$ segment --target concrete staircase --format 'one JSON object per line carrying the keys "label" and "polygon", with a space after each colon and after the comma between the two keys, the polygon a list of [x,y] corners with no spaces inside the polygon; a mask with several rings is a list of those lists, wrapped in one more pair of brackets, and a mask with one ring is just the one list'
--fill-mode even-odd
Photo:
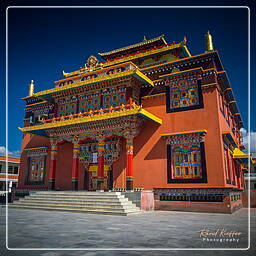
{"label": "concrete staircase", "polygon": [[43,210],[58,211],[75,212],[97,214],[120,215],[126,216],[127,215],[141,212],[140,208],[139,208],[134,204],[122,195],[121,196],[121,192],[85,192],[63,191],[42,191],[38,192],[32,193],[30,195],[16,201],[9,205],[10,208],[34,209]]}

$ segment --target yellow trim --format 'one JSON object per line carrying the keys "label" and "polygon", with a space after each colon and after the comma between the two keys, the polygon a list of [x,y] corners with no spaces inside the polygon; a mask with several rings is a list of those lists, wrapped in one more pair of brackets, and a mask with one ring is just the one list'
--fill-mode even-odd
{"label": "yellow trim", "polygon": [[189,57],[191,57],[191,54],[188,49],[186,45],[183,46]]}
{"label": "yellow trim", "polygon": [[160,96],[158,97],[165,96],[165,93],[159,93],[157,94],[150,95],[146,96],[143,96],[142,99],[148,99],[156,97]]}
{"label": "yellow trim", "polygon": [[[58,83],[58,82],[71,80],[76,78],[81,77],[85,75],[97,74],[99,70],[100,72],[105,70],[109,68],[111,67],[104,67],[106,68],[103,68],[92,71],[84,73],[80,73],[80,69],[79,71],[79,75],[71,77],[70,77],[63,79],[55,81],[54,83]],[[119,67],[122,67],[123,65],[127,65],[129,64],[133,66],[138,69],[139,69],[138,66],[133,63],[134,62],[129,61],[128,62],[124,64],[124,62],[122,66]],[[114,68],[120,65],[118,64],[116,65],[110,66],[112,67],[110,68]],[[71,73],[67,73],[65,74],[69,74]]]}
{"label": "yellow trim", "polygon": [[229,104],[238,102],[234,100],[229,102],[227,103]]}
{"label": "yellow trim", "polygon": [[27,109],[29,109],[31,105],[32,106],[37,105],[45,103],[49,103],[48,102],[44,100],[43,102],[40,102],[32,104],[26,105],[27,107]]}
{"label": "yellow trim", "polygon": [[141,108],[138,113],[143,115],[160,124],[162,124],[162,119],[159,118],[149,112],[144,109]]}
{"label": "yellow trim", "polygon": [[162,138],[164,136],[179,135],[187,134],[200,133],[207,133],[207,130],[197,130],[195,131],[189,131],[181,132],[171,133],[165,134],[161,134]]}
{"label": "yellow trim", "polygon": [[92,116],[83,117],[71,119],[69,120],[59,121],[38,125],[34,126],[30,126],[22,128],[18,128],[23,132],[26,132],[38,130],[54,128],[59,127],[84,123],[103,120],[131,115],[140,114],[160,124],[162,124],[162,119],[159,118],[138,106],[133,109],[129,109],[118,111],[103,114],[99,114]]}
{"label": "yellow trim", "polygon": [[243,152],[238,148],[235,148],[233,152],[233,158],[236,159],[247,158],[250,156],[248,155]]}
{"label": "yellow trim", "polygon": [[126,76],[132,75],[136,75],[140,77],[153,87],[154,85],[154,84],[152,80],[151,80],[141,72],[137,69],[134,69],[130,70],[114,74],[102,76],[100,77],[89,79],[91,80],[82,81],[68,85],[63,86],[46,90],[36,93],[32,96],[37,97],[43,95],[54,93],[62,91],[71,89],[85,85],[93,84],[94,83],[107,81],[119,78]]}

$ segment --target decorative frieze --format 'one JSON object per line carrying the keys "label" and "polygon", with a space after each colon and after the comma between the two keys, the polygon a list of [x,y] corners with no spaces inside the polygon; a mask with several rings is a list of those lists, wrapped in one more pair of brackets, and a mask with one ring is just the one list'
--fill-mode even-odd
{"label": "decorative frieze", "polygon": [[28,158],[29,157],[36,157],[43,156],[47,155],[48,147],[39,147],[35,148],[27,148],[23,150],[27,153]]}

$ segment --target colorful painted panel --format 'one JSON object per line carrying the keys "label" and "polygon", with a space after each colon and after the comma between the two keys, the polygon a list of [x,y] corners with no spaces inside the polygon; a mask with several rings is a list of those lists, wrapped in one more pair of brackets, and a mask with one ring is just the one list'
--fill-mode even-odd
{"label": "colorful painted panel", "polygon": [[72,103],[70,104],[64,104],[59,106],[58,116],[60,117],[62,116],[66,116],[76,114],[76,103]]}
{"label": "colorful painted panel", "polygon": [[121,89],[117,89],[111,90],[107,92],[103,95],[103,106],[104,110],[106,108],[121,106],[122,104],[125,105],[126,103],[126,89],[124,88],[119,88]]}
{"label": "colorful painted panel", "polygon": [[184,145],[180,146],[174,146],[172,150],[172,178],[182,179],[201,178],[202,178],[201,160],[200,153],[200,145]]}
{"label": "colorful painted panel", "polygon": [[96,97],[92,97],[87,99],[81,99],[79,103],[79,112],[84,113],[84,112],[88,112],[96,110],[100,110],[101,100],[100,96],[94,96]]}
{"label": "colorful painted panel", "polygon": [[167,169],[168,183],[203,183],[207,182],[207,178],[205,158],[204,142],[194,142],[190,143],[174,144],[167,145]]}
{"label": "colorful painted panel", "polygon": [[202,95],[201,88],[199,85],[197,80],[181,80],[171,86],[167,86],[167,112],[173,112],[186,110],[203,107],[202,102]]}

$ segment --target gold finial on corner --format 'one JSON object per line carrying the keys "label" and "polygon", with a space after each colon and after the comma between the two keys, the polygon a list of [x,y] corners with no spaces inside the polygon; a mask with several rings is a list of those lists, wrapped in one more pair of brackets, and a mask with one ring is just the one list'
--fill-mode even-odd
{"label": "gold finial on corner", "polygon": [[34,93],[34,80],[31,80],[30,84],[29,85],[29,92],[28,96],[32,96]]}
{"label": "gold finial on corner", "polygon": [[145,35],[144,34],[143,41],[147,41],[147,39]]}
{"label": "gold finial on corner", "polygon": [[213,51],[214,49],[213,45],[213,41],[212,37],[213,38],[209,31],[208,30],[207,34],[205,34],[206,49],[206,51]]}
{"label": "gold finial on corner", "polygon": [[62,71],[64,77],[67,77],[68,76],[68,72],[67,74],[63,69],[63,73]]}

